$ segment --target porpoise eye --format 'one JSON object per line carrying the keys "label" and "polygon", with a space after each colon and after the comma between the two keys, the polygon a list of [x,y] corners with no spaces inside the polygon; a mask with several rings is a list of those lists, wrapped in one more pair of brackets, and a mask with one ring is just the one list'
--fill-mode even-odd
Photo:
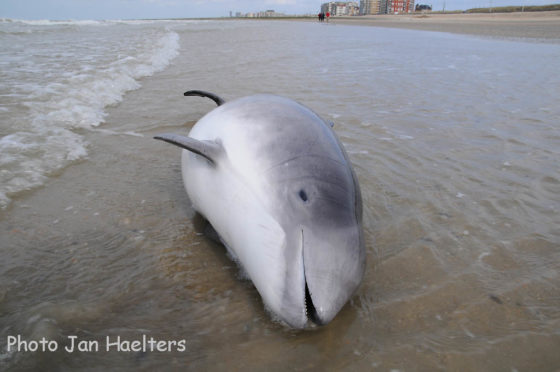
{"label": "porpoise eye", "polygon": [[305,191],[304,190],[300,190],[299,193],[299,197],[300,197],[302,201],[306,202],[308,201],[308,197]]}

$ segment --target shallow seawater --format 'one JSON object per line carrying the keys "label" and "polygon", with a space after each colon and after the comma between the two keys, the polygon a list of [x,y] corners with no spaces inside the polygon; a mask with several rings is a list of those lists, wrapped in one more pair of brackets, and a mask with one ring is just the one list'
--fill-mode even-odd
{"label": "shallow seawater", "polygon": [[[51,53],[25,55],[16,62],[9,53],[2,54],[2,76],[14,77],[1,88],[0,173],[4,208],[0,212],[0,370],[84,369],[155,370],[159,369],[228,370],[556,370],[560,364],[560,127],[559,45],[405,30],[290,22],[212,22],[151,22],[53,25],[35,24],[2,25],[3,38],[20,38],[44,51],[46,41],[61,57],[53,62]],[[158,132],[187,133],[196,121],[215,106],[211,100],[181,95],[188,89],[204,89],[229,99],[257,93],[272,93],[294,98],[332,122],[353,163],[362,189],[367,260],[365,279],[355,295],[328,326],[295,332],[274,320],[264,307],[256,290],[228,257],[224,248],[204,235],[204,222],[193,211],[182,185],[179,149],[151,139]],[[106,351],[106,339],[142,340],[143,335],[166,341],[185,341],[185,351]],[[7,351],[8,336],[20,336],[26,340],[54,339],[60,346],[55,352]],[[71,336],[99,343],[99,350],[67,352]],[[78,103],[63,100],[84,87],[91,93]],[[87,37],[93,50],[69,53]],[[114,79],[125,76],[133,80],[127,85]],[[55,67],[64,62],[66,77]],[[31,72],[22,71],[25,59]],[[33,69],[44,72],[34,79]]]}

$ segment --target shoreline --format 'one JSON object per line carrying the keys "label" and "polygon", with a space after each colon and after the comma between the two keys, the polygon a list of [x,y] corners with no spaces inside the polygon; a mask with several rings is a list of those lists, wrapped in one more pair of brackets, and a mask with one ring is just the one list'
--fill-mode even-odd
{"label": "shoreline", "polygon": [[539,12],[489,13],[433,14],[375,15],[351,17],[333,17],[328,23],[335,24],[354,25],[431,31],[509,38],[520,38],[539,39],[560,43],[560,11],[545,11]]}
{"label": "shoreline", "polygon": [[[460,34],[496,37],[501,38],[528,39],[540,40],[550,43],[560,43],[560,11],[543,11],[537,12],[487,13],[450,13],[446,14],[438,13],[420,13],[397,15],[373,15],[346,17],[332,17],[327,24],[333,24],[408,29],[412,30],[444,32]],[[318,22],[316,18],[305,18],[289,18],[284,20],[308,22]],[[267,20],[265,17],[253,20]],[[248,18],[236,18],[245,20]]]}

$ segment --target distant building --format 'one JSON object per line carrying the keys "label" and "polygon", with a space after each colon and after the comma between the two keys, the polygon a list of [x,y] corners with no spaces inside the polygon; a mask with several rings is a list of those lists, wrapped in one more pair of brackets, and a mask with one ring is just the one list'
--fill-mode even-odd
{"label": "distant building", "polygon": [[387,14],[395,14],[408,13],[412,13],[414,9],[414,0],[387,0]]}
{"label": "distant building", "polygon": [[388,14],[388,6],[390,2],[390,0],[380,0],[379,11],[380,9],[379,14]]}
{"label": "distant building", "polygon": [[239,15],[242,17],[253,18],[257,18],[278,17],[284,17],[287,15],[286,14],[275,12],[277,11],[271,10],[267,10],[265,11],[257,12],[255,13],[251,12],[244,15]]}
{"label": "distant building", "polygon": [[332,2],[328,2],[330,3],[323,3],[321,6],[321,13],[325,13],[324,14],[328,13],[333,14],[334,4],[336,3]]}
{"label": "distant building", "polygon": [[360,0],[360,15],[381,14],[391,14],[406,13],[410,13],[414,11],[414,0]]}
{"label": "distant building", "polygon": [[359,15],[359,6],[357,2],[329,2],[321,4],[321,12],[327,14],[325,13],[330,13],[330,15],[335,16],[352,16]]}
{"label": "distant building", "polygon": [[348,2],[347,5],[347,15],[350,16],[355,16],[359,15],[359,3],[357,2]]}
{"label": "distant building", "polygon": [[360,3],[360,13],[361,15],[365,15],[380,14],[380,6],[381,1],[379,0],[361,0]]}

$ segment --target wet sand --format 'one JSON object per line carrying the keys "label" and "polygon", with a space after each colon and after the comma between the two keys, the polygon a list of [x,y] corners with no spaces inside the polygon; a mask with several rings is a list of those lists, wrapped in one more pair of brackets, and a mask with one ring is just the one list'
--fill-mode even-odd
{"label": "wet sand", "polygon": [[402,15],[377,15],[353,17],[336,17],[331,19],[329,23],[336,24],[361,25],[378,27],[401,28],[428,31],[448,32],[461,34],[480,35],[504,38],[520,38],[543,39],[549,42],[560,42],[560,11],[548,11],[544,12],[531,12],[476,14],[424,14]]}
{"label": "wet sand", "polygon": [[[485,370],[554,371],[560,364],[560,302],[558,291],[560,278],[559,179],[558,78],[553,69],[560,53],[558,45],[508,42],[432,33],[416,42],[414,33],[288,22],[209,22],[179,29],[181,53],[166,70],[141,80],[142,88],[129,92],[121,103],[108,107],[105,123],[96,129],[78,131],[88,144],[88,158],[52,175],[45,186],[17,197],[9,208],[0,212],[0,370],[76,370],[91,369],[146,370],[389,370],[454,371]],[[183,97],[184,90],[196,88],[216,92],[226,99],[267,91],[297,99],[332,121],[354,164],[362,190],[368,267],[361,287],[330,325],[301,332],[290,330],[270,317],[252,283],[241,278],[238,267],[227,256],[224,248],[203,235],[203,222],[197,217],[183,188],[179,150],[151,138],[163,132],[187,133],[194,123],[215,106],[210,100]],[[106,336],[135,340],[144,334],[162,340],[187,340],[186,352],[101,352],[6,353],[6,336],[18,334],[29,340],[44,337],[64,343],[68,334],[103,343]],[[334,45],[327,58],[311,47],[327,39]],[[409,68],[411,59],[425,67],[420,74]]]}

